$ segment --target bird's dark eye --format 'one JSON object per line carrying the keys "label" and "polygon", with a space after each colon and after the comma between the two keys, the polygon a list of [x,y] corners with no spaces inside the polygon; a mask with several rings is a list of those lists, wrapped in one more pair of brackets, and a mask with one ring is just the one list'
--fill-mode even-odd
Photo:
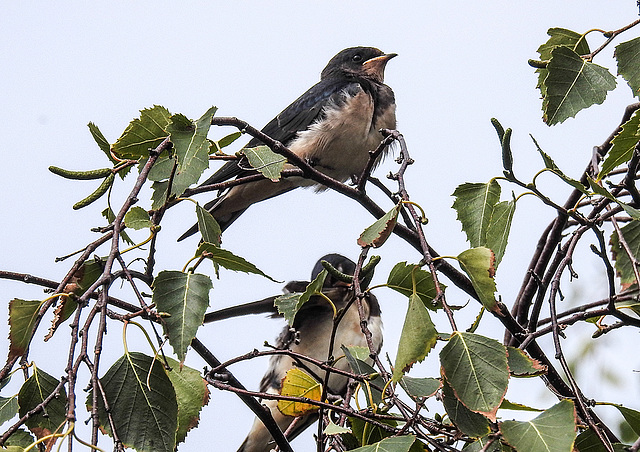
{"label": "bird's dark eye", "polygon": [[363,59],[363,57],[359,54],[357,54],[352,57],[352,61],[358,63],[362,61]]}

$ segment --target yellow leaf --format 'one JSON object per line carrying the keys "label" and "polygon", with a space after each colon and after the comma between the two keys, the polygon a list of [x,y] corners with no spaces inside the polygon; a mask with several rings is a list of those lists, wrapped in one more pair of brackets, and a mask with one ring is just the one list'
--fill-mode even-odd
{"label": "yellow leaf", "polygon": [[[282,382],[281,395],[285,396],[302,397],[318,401],[321,399],[322,391],[322,386],[311,376],[299,368],[292,368],[287,373]],[[282,414],[295,417],[316,411],[318,407],[314,405],[296,401],[278,400],[278,409]]]}

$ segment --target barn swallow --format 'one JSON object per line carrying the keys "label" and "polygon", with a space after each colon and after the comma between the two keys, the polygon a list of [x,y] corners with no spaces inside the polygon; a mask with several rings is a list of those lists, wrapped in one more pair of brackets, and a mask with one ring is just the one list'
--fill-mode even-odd
{"label": "barn swallow", "polygon": [[[384,72],[387,62],[397,54],[386,54],[378,49],[370,47],[351,47],[340,52],[332,58],[321,73],[320,81],[303,94],[264,127],[261,132],[280,142],[319,171],[342,182],[362,173],[369,158],[369,152],[377,148],[383,138],[380,129],[396,129],[395,97],[391,88],[384,83]],[[326,188],[310,180],[299,177],[288,177],[275,182],[265,179],[236,186],[205,205],[224,230],[252,204],[281,194],[302,186],[316,185],[316,191],[322,191]],[[256,173],[247,169],[248,164],[241,161],[228,162],[201,185],[208,185]],[[182,240],[198,231],[195,224],[177,240]],[[254,137],[244,148],[249,148],[264,144]],[[286,164],[285,169],[296,168],[290,164]]]}
{"label": "barn swallow", "polygon": [[[277,339],[276,349],[288,349],[323,362],[327,360],[333,325],[333,309],[322,296],[312,296],[297,313],[292,326],[285,327]],[[368,346],[360,325],[360,319],[351,284],[345,283],[327,275],[322,292],[331,299],[338,311],[349,306],[337,329],[333,345],[334,355],[340,354],[341,346]],[[260,383],[260,392],[279,394],[282,380],[288,370],[296,366],[293,359],[286,355],[273,355],[270,360],[268,369]],[[275,446],[272,437],[260,420],[256,419],[248,435],[237,452],[268,452]],[[379,352],[382,345],[382,326],[379,303],[373,295],[368,293],[363,301],[365,314],[376,352]],[[322,260],[329,262],[333,267],[344,273],[354,275],[355,263],[340,254],[330,254],[321,258],[315,266],[312,273],[312,281],[323,269]],[[281,430],[285,431],[295,418],[283,415],[277,408],[277,400],[263,400],[263,404],[268,407]],[[349,378],[333,373],[328,380],[328,393],[345,396]],[[317,419],[317,415],[309,414],[300,419],[289,436],[291,440]],[[304,370],[324,384],[325,372],[316,366],[304,362]],[[285,286],[284,293],[304,291],[309,282],[301,281],[292,281]],[[340,359],[333,365],[344,370],[350,370],[345,359]]]}

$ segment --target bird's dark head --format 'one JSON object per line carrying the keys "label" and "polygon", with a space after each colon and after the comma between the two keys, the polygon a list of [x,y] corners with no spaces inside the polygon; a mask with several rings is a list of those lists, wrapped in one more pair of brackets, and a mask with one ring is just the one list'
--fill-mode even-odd
{"label": "bird's dark head", "polygon": [[386,54],[377,48],[369,47],[352,47],[341,51],[331,59],[321,74],[321,79],[333,77],[345,77],[356,76],[368,78],[380,83],[384,82],[384,72],[386,65],[389,60],[398,55],[394,53]]}
{"label": "bird's dark head", "polygon": [[[324,268],[321,261],[326,261],[339,271],[348,275],[353,275],[356,265],[353,261],[342,255],[338,254],[327,254],[319,259],[312,270],[311,279],[312,280],[316,278]],[[332,275],[327,275],[324,285],[325,288],[341,286],[345,286],[349,284],[336,280]]]}

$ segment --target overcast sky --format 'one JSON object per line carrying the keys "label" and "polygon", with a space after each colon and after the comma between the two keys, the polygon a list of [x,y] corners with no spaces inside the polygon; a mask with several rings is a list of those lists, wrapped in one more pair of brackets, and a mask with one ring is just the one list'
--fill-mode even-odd
{"label": "overcast sky", "polygon": [[[532,134],[566,173],[577,177],[589,161],[592,146],[601,144],[618,123],[625,106],[634,100],[623,80],[604,105],[579,113],[577,118],[551,128],[543,124],[534,70],[526,64],[553,26],[583,32],[592,28],[617,29],[637,19],[638,9],[634,0],[513,2],[492,1],[402,2],[397,6],[380,1],[268,2],[8,2],[0,14],[0,145],[2,160],[0,167],[0,269],[25,272],[57,280],[65,274],[71,262],[54,263],[54,258],[82,247],[96,238],[89,228],[104,224],[100,216],[104,200],[75,213],[70,207],[95,189],[95,181],[80,183],[59,178],[46,170],[49,164],[71,169],[95,169],[108,163],[93,141],[85,124],[93,120],[113,143],[140,109],[157,104],[196,119],[214,104],[222,115],[238,116],[259,128],[315,82],[328,60],[342,48],[358,45],[374,46],[399,55],[387,66],[386,81],[396,93],[398,125],[416,162],[406,175],[410,196],[426,210],[429,221],[426,231],[429,242],[441,255],[456,255],[468,247],[451,208],[454,187],[465,182],[484,182],[502,173],[499,145],[489,119],[496,116],[505,127],[512,127],[515,169],[527,179],[543,166],[528,135]],[[339,252],[355,259],[359,252],[356,237],[374,220],[354,202],[329,192],[319,195],[300,190],[250,208],[224,235],[224,247],[247,259],[278,280],[307,279],[316,259],[327,252]],[[508,306],[516,294],[537,238],[554,213],[529,196],[518,203],[512,237],[520,236],[519,243],[510,243],[498,274],[498,291]],[[214,391],[198,428],[188,436],[182,451],[199,450],[214,443],[216,450],[236,450],[254,417],[235,396]],[[274,340],[282,324],[277,321],[258,317],[230,320],[206,327],[200,337],[222,361]],[[196,247],[197,239],[178,245],[174,239],[195,220],[192,203],[184,203],[168,213],[163,224],[157,269],[181,269]],[[222,271],[211,295],[213,309],[278,294],[282,285],[254,276]],[[407,301],[385,289],[376,292],[381,302],[386,329],[384,352],[394,355]],[[50,344],[36,346],[30,358],[58,378],[66,361],[67,329],[62,328]],[[419,254],[399,239],[393,237],[380,251],[382,260],[374,283],[382,283],[395,263],[402,261],[418,262]],[[584,292],[601,268],[587,258],[574,264],[582,285],[565,286],[565,292],[589,301],[605,294],[600,287]],[[42,299],[42,290],[0,280],[1,303],[5,306],[11,298]],[[256,389],[267,361],[257,361],[231,368],[249,388]],[[541,389],[509,398],[545,408],[554,403]],[[110,362],[122,353],[119,324],[109,329]],[[584,382],[589,397],[624,402],[594,383]],[[438,365],[435,353],[411,375],[438,376]],[[500,325],[488,318],[481,332],[501,340]],[[557,191],[560,202],[569,190],[546,176],[546,190]],[[297,451],[315,451],[307,436],[294,444]],[[452,290],[448,303],[464,305],[469,298]],[[638,378],[628,366],[621,377],[637,388]],[[397,168],[392,158],[376,171],[380,177]],[[594,62],[610,67],[613,46]],[[619,38],[616,44],[639,36],[634,28]],[[624,335],[601,339],[602,347],[610,347]],[[186,362],[199,370],[205,364],[194,355]],[[618,365],[615,352],[598,366]],[[128,347],[149,353],[144,342],[134,343]],[[219,138],[229,130],[211,131],[210,138]],[[461,319],[472,319],[477,310],[475,305]],[[509,199],[511,188],[503,184],[503,199]],[[0,333],[0,346],[6,351],[6,333]],[[602,41],[594,34],[590,41],[593,49]],[[434,320],[447,331],[444,316]],[[638,389],[627,389],[634,397],[638,401]],[[88,417],[79,406],[80,422]],[[376,195],[386,209],[389,202]],[[147,197],[138,204],[148,208]],[[133,236],[142,241],[144,232]]]}

